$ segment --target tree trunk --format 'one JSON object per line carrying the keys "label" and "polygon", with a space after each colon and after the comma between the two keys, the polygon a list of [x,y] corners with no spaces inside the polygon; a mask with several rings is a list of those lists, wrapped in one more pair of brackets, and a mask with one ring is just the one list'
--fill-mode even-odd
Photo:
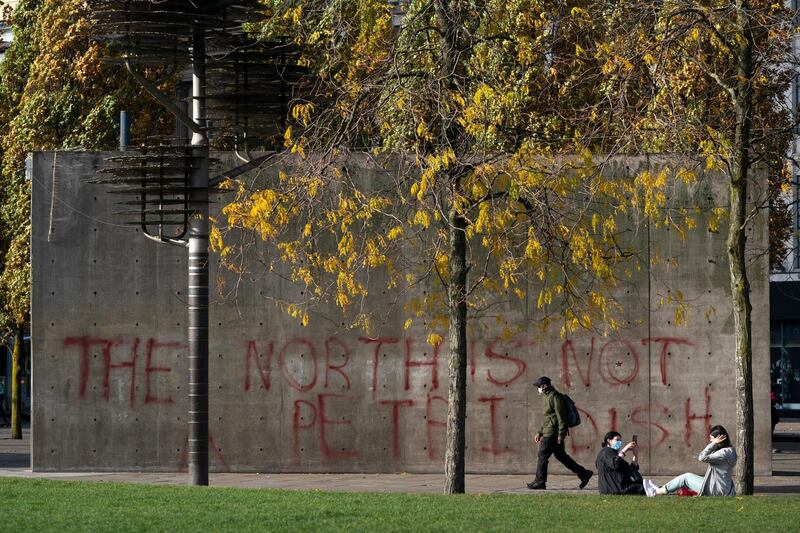
{"label": "tree trunk", "polygon": [[444,493],[465,493],[465,452],[467,349],[467,320],[466,291],[467,272],[466,257],[466,221],[453,205],[449,215],[449,263],[450,277],[448,291],[449,321],[449,381],[445,468],[445,486]]}
{"label": "tree trunk", "polygon": [[11,398],[11,439],[22,439],[21,406],[21,361],[23,356],[24,344],[24,338],[23,327],[17,325],[14,329],[14,345],[12,355]]}
{"label": "tree trunk", "polygon": [[[449,245],[449,266],[448,309],[449,316],[448,405],[445,462],[445,494],[465,493],[465,461],[467,346],[467,314],[466,295],[467,269],[466,256],[467,252],[466,233],[467,221],[457,207],[457,201],[461,192],[461,170],[450,168],[440,176],[450,184],[450,211],[448,217]],[[462,53],[464,47],[459,45],[459,35],[463,36],[465,3],[461,0],[435,0],[434,4],[441,38],[438,64],[440,93],[442,97],[459,92],[458,79],[462,78],[466,60]],[[461,126],[445,113],[442,118],[439,142],[441,148],[454,146],[461,133]]]}
{"label": "tree trunk", "polygon": [[747,0],[737,0],[737,23],[741,38],[737,50],[738,76],[735,105],[736,113],[735,149],[736,165],[730,184],[730,216],[729,229],[726,243],[730,270],[731,294],[735,328],[736,402],[736,446],[738,461],[734,476],[737,493],[743,495],[753,494],[754,472],[754,430],[752,376],[752,334],[750,288],[746,270],[745,250],[746,244],[745,226],[750,158],[749,154],[752,113],[752,33],[750,23],[750,10]]}

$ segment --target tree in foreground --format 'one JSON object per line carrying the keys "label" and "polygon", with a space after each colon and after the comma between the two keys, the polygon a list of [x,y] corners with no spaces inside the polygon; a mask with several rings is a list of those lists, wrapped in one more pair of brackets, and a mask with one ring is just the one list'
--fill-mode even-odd
{"label": "tree in foreground", "polygon": [[641,2],[621,9],[619,38],[611,45],[629,64],[628,75],[636,77],[644,89],[635,135],[643,152],[667,151],[700,156],[708,170],[719,171],[727,178],[730,202],[726,244],[730,275],[731,299],[735,327],[736,421],[738,462],[735,481],[738,494],[753,494],[753,431],[752,338],[750,287],[747,271],[748,248],[746,243],[748,227],[758,212],[772,204],[789,183],[786,162],[792,127],[792,114],[786,107],[786,94],[796,61],[791,54],[794,13],[779,3],[756,0],[737,0],[733,2],[711,2],[691,0],[671,0],[664,2]]}
{"label": "tree in foreground", "polygon": [[[269,270],[279,271],[303,287],[307,302],[278,302],[303,323],[309,321],[306,304],[329,297],[340,306],[354,328],[379,329],[384,320],[369,304],[367,278],[385,280],[386,288],[406,297],[405,326],[426,328],[429,344],[438,345],[447,336],[449,379],[444,491],[464,493],[468,324],[493,316],[509,337],[528,325],[533,311],[539,328],[558,323],[563,335],[581,328],[615,329],[621,312],[612,294],[620,279],[634,276],[636,251],[629,232],[632,208],[651,217],[665,201],[661,188],[669,171],[628,176],[613,165],[612,154],[627,125],[620,119],[613,95],[622,68],[606,45],[605,6],[523,0],[475,2],[460,0],[404,3],[394,17],[384,0],[311,1],[293,5],[271,0],[264,2],[271,19],[257,28],[265,40],[288,36],[316,77],[314,89],[296,97],[290,112],[295,120],[285,133],[285,147],[295,156],[267,187],[250,187],[245,182],[230,183],[238,195],[223,211],[226,228],[244,229],[277,244],[279,263],[267,258]],[[233,270],[241,250],[216,228],[211,239]],[[356,159],[379,170],[380,179],[366,180],[352,168]]]}

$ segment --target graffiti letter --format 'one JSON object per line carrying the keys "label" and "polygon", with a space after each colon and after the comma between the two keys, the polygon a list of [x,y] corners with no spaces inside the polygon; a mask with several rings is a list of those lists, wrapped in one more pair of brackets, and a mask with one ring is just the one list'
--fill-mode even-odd
{"label": "graffiti letter", "polygon": [[[294,389],[302,392],[310,390],[316,385],[318,370],[316,352],[313,343],[304,339],[292,339],[285,344],[281,350],[279,357],[281,370],[283,375],[290,387]],[[307,384],[302,384],[293,377],[286,363],[287,350],[293,345],[297,345],[304,346],[308,349],[308,353],[310,357],[312,366],[312,374],[310,379]],[[299,354],[302,359],[306,352]],[[301,375],[303,369],[301,366]]]}
{"label": "graffiti letter", "polygon": [[156,367],[152,366],[152,361],[154,352],[159,349],[182,349],[184,345],[177,342],[161,343],[150,337],[147,342],[146,353],[145,376],[146,381],[145,388],[145,404],[153,403],[158,404],[172,404],[174,401],[171,396],[165,397],[158,397],[151,394],[151,374],[159,372],[164,373],[170,373],[172,368],[164,367]]}
{"label": "graffiti letter", "polygon": [[665,416],[669,416],[670,410],[665,406],[658,404],[652,404],[649,406],[645,405],[636,407],[631,411],[630,420],[634,424],[644,428],[651,426],[657,429],[661,432],[661,436],[656,442],[645,445],[644,448],[656,448],[666,440],[669,436],[669,431],[660,424],[651,420],[649,416],[642,420],[639,414],[650,413],[656,413]]}
{"label": "graffiti letter", "polygon": [[591,369],[594,352],[595,340],[593,336],[591,339],[591,348],[588,354],[588,359],[586,367],[586,373],[584,374],[578,361],[575,349],[571,340],[565,340],[561,347],[562,361],[562,378],[566,389],[571,389],[571,383],[568,356],[568,352],[571,352],[572,358],[578,371],[580,377],[585,387],[591,387]]}
{"label": "graffiti letter", "polygon": [[410,379],[410,369],[413,367],[431,367],[431,390],[436,390],[438,387],[438,357],[440,342],[432,347],[432,359],[429,361],[423,361],[411,360],[412,340],[406,338],[405,345],[405,357],[404,380],[405,390],[411,390]]}
{"label": "graffiti letter", "polygon": [[80,377],[78,395],[79,399],[85,399],[90,371],[91,348],[97,345],[101,346],[103,351],[104,361],[106,358],[106,352],[110,351],[113,341],[106,339],[96,338],[88,336],[83,336],[79,337],[71,337],[65,338],[63,342],[64,346],[79,346],[81,350]]}
{"label": "graffiti letter", "polygon": [[273,342],[269,342],[267,346],[266,352],[263,356],[265,360],[263,368],[261,362],[261,355],[259,354],[255,340],[250,340],[247,344],[245,372],[244,390],[249,391],[251,387],[251,359],[255,362],[255,366],[258,371],[261,382],[265,391],[269,391],[271,384],[271,361],[274,351],[274,346]]}
{"label": "graffiti letter", "polygon": [[320,433],[320,449],[323,456],[329,459],[343,457],[359,457],[359,452],[355,450],[347,450],[343,449],[340,451],[332,449],[327,442],[326,433],[326,425],[351,425],[351,420],[342,418],[341,420],[333,420],[325,418],[325,400],[334,398],[353,399],[347,396],[335,394],[318,394],[318,406]]}
{"label": "graffiti letter", "polygon": [[140,338],[134,338],[132,344],[130,360],[114,364],[111,361],[112,347],[122,343],[119,341],[113,341],[105,346],[103,350],[104,367],[103,386],[103,395],[105,400],[109,402],[110,394],[110,372],[112,369],[125,368],[129,368],[131,373],[129,400],[129,405],[134,406],[136,395],[135,378],[136,380],[136,364],[138,356],[138,347],[140,342]]}
{"label": "graffiti letter", "polygon": [[[485,355],[487,359],[492,360],[508,361],[513,363],[516,368],[515,374],[508,379],[502,380],[495,379],[490,368],[487,372],[487,380],[496,385],[510,385],[526,372],[527,364],[521,359],[511,356],[507,353],[503,354],[495,352],[494,347],[501,340],[497,337],[485,348]],[[525,346],[529,346],[533,343],[524,343],[518,340],[514,346],[518,348]]]}
{"label": "graffiti letter", "polygon": [[433,396],[429,393],[427,397],[426,408],[426,416],[427,444],[428,458],[433,461],[436,457],[433,446],[432,427],[446,427],[446,423],[442,421],[433,420],[432,415],[432,404],[434,400],[443,402],[443,403],[447,404],[447,400],[441,396]]}
{"label": "graffiti letter", "polygon": [[383,400],[379,403],[386,405],[392,405],[392,443],[393,455],[395,459],[400,459],[400,454],[399,429],[400,411],[401,407],[406,406],[413,406],[413,400]]}
{"label": "graffiti letter", "polygon": [[[600,355],[599,368],[602,379],[608,384],[615,385],[629,384],[637,377],[639,369],[639,357],[633,344],[626,340],[610,340],[601,348]],[[624,362],[611,357],[609,347],[621,344],[627,351],[626,355],[631,358],[632,366],[627,375],[619,377],[616,369],[624,367]]]}
{"label": "graffiti letter", "polygon": [[579,445],[578,442],[577,435],[583,432],[584,424],[570,429],[570,433],[571,437],[570,442],[571,450],[572,454],[576,454],[583,449],[591,449],[593,443],[599,440],[599,431],[595,420],[589,412],[581,408],[576,406],[577,410],[581,413],[583,419],[584,418],[590,422],[594,435],[591,439],[589,444],[584,444],[582,441]]}
{"label": "graffiti letter", "polygon": [[710,433],[711,423],[710,407],[711,401],[708,385],[704,389],[704,396],[705,404],[704,415],[697,415],[691,412],[691,398],[687,398],[685,402],[685,417],[684,440],[687,446],[691,446],[692,433],[693,433],[692,421],[697,420],[703,420],[705,423],[705,434],[708,435]]}
{"label": "graffiti letter", "polygon": [[667,385],[667,367],[670,344],[693,346],[693,343],[685,339],[669,337],[662,337],[660,338],[646,338],[641,341],[643,345],[651,342],[656,343],[663,343],[662,346],[660,356],[660,364],[661,380],[663,385]]}
{"label": "graffiti letter", "polygon": [[498,403],[504,401],[504,397],[493,396],[487,397],[479,397],[479,403],[489,403],[490,421],[490,435],[491,443],[489,447],[482,447],[481,450],[495,456],[504,453],[515,453],[514,449],[508,447],[502,448],[498,445],[497,438],[497,433],[496,412]]}
{"label": "graffiti letter", "polygon": [[394,344],[398,342],[397,338],[380,338],[359,337],[359,341],[360,341],[366,344],[376,344],[373,359],[372,386],[372,397],[375,401],[377,394],[379,361],[380,353],[383,344]]}
{"label": "graffiti letter", "polygon": [[[316,408],[314,404],[305,400],[295,400],[294,404],[293,419],[293,448],[294,464],[300,464],[299,434],[301,430],[304,430],[313,428],[316,422]],[[305,424],[300,424],[304,417],[301,414],[300,409],[303,404],[310,409],[311,415],[309,422]]]}
{"label": "graffiti letter", "polygon": [[617,431],[618,415],[617,409],[613,407],[609,409],[610,429],[610,431]]}
{"label": "graffiti letter", "polygon": [[[344,342],[334,337],[329,337],[325,342],[325,347],[326,351],[325,355],[326,363],[324,388],[328,388],[329,384],[329,374],[332,369],[343,377],[346,383],[345,389],[349,390],[351,385],[348,375],[343,369],[348,365],[350,356],[348,348]],[[337,344],[340,348],[343,361],[340,365],[333,365],[330,361],[332,353],[332,344]]]}

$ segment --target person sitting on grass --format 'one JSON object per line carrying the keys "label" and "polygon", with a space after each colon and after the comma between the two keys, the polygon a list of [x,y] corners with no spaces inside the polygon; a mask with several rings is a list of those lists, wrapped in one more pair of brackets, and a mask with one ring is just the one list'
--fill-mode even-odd
{"label": "person sitting on grass", "polygon": [[[644,495],[645,493],[638,465],[637,453],[638,447],[637,442],[631,442],[623,446],[621,434],[615,431],[609,431],[603,438],[602,447],[596,458],[596,466],[598,474],[598,488],[600,494],[623,495]],[[627,453],[631,453],[631,463],[626,462],[624,458]]]}
{"label": "person sitting on grass", "polygon": [[727,432],[723,426],[717,425],[711,429],[709,436],[709,443],[700,453],[698,459],[702,462],[708,463],[709,466],[704,477],[691,473],[686,473],[673,479],[661,487],[657,487],[651,480],[644,480],[644,486],[647,496],[653,496],[671,494],[677,492],[680,488],[685,488],[704,496],[735,496],[735,489],[732,478],[732,473],[737,461],[737,454],[732,446]]}

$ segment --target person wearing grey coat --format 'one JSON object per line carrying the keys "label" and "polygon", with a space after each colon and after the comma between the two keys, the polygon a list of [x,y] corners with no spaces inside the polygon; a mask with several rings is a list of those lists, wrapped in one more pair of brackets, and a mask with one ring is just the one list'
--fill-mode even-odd
{"label": "person wearing grey coat", "polygon": [[686,473],[671,480],[661,487],[657,487],[649,480],[644,480],[645,493],[649,496],[654,496],[675,493],[682,487],[703,496],[735,496],[735,489],[732,477],[733,471],[737,461],[737,455],[735,450],[732,446],[724,427],[718,425],[711,429],[709,437],[709,444],[699,453],[698,460],[709,465],[704,477],[691,473]]}

